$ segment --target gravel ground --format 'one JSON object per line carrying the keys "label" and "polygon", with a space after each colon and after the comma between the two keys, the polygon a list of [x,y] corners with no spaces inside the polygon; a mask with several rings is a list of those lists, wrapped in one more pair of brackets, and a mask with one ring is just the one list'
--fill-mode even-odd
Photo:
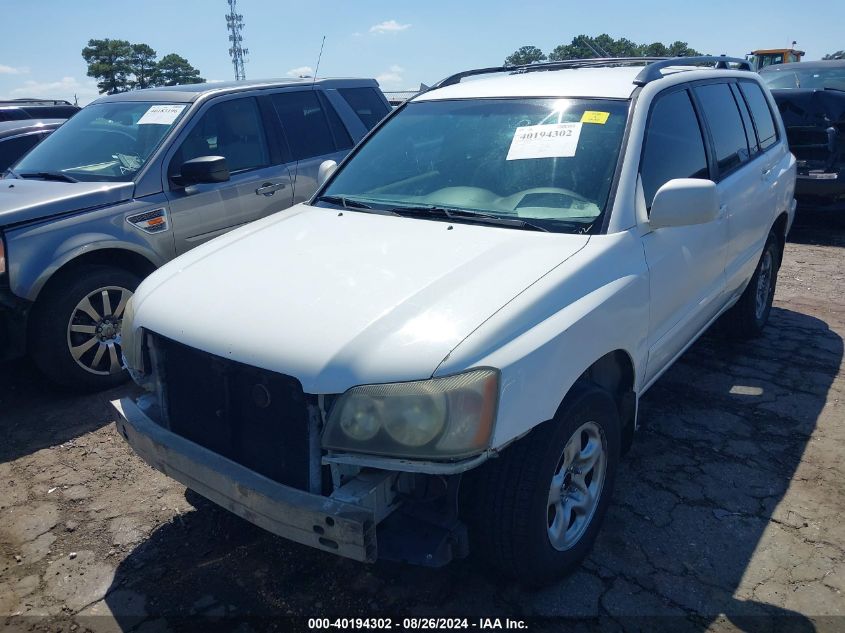
{"label": "gravel ground", "polygon": [[845,325],[845,230],[817,222],[800,226],[790,236],[769,326],[762,340],[736,345],[707,334],[642,399],[642,430],[619,472],[615,498],[595,547],[580,571],[552,586],[536,592],[492,577],[465,561],[437,571],[385,563],[367,567],[281,540],[215,507],[139,461],[115,432],[109,401],[129,391],[127,387],[96,395],[79,396],[50,389],[26,361],[0,365],[0,623],[23,628],[54,630],[166,630],[186,616],[274,616],[283,615],[360,617],[451,616],[531,618],[531,628],[555,627],[548,616],[596,617],[615,626],[649,628],[668,622],[674,630],[779,630],[788,625],[796,631],[845,630],[845,464],[845,376],[843,356]]}

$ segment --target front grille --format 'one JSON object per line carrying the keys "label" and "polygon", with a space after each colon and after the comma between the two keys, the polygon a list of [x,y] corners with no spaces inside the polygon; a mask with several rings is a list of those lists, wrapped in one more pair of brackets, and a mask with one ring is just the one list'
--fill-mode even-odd
{"label": "front grille", "polygon": [[171,431],[280,483],[303,490],[309,490],[309,438],[307,402],[300,383],[295,378],[219,357],[184,345],[157,335],[155,339],[156,352],[161,357],[168,423]]}

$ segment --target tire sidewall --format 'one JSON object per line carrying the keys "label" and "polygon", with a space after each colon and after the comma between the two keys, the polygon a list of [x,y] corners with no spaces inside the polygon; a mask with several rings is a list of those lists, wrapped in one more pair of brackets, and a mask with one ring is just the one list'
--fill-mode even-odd
{"label": "tire sidewall", "polygon": [[[752,304],[753,313],[756,329],[761,332],[767,323],[772,308],[777,280],[777,273],[780,265],[777,246],[774,240],[770,236],[765,246],[750,286],[751,290]],[[772,260],[772,266],[769,292],[766,307],[761,317],[758,318],[756,314],[756,293],[763,261],[767,252],[770,253]]]}
{"label": "tire sidewall", "polygon": [[[528,537],[525,544],[526,558],[534,569],[528,581],[543,582],[572,570],[588,553],[596,539],[612,496],[620,456],[621,433],[619,416],[608,393],[596,388],[591,388],[577,398],[550,423],[545,450],[538,457],[540,464],[536,483],[529,508]],[[547,515],[549,487],[558,465],[565,445],[576,430],[588,420],[599,425],[604,435],[607,454],[606,473],[598,504],[586,530],[574,546],[562,551],[553,547],[549,539]]]}

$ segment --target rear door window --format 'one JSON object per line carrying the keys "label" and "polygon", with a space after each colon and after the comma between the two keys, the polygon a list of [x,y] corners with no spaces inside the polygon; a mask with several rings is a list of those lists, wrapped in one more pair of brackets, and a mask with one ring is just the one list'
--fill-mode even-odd
{"label": "rear door window", "polygon": [[752,156],[758,154],[760,150],[755,131],[747,105],[745,100],[741,93],[737,84],[731,84],[730,87],[741,114],[744,129],[748,146]]}
{"label": "rear door window", "polygon": [[695,86],[694,91],[700,102],[711,133],[715,151],[719,174],[724,175],[746,162],[751,157],[740,113],[728,83],[718,83]]}
{"label": "rear door window", "polygon": [[[281,122],[295,161],[333,153],[339,149],[351,147],[352,143],[336,112],[320,99],[317,92],[313,90],[276,93],[271,96],[275,108]],[[341,138],[336,139],[340,134]],[[341,134],[345,134],[345,139]]]}
{"label": "rear door window", "polygon": [[764,151],[777,143],[777,133],[771,110],[768,101],[762,91],[761,87],[754,82],[743,81],[739,84],[745,97],[752,115],[756,130],[760,147]]}
{"label": "rear door window", "polygon": [[677,178],[709,178],[709,174],[704,142],[696,114],[686,90],[679,90],[658,97],[652,108],[645,140],[640,170],[646,205],[650,209],[654,197],[658,189],[668,181]]}
{"label": "rear door window", "polygon": [[367,129],[372,129],[389,111],[388,106],[374,88],[347,88],[337,90],[355,112]]}

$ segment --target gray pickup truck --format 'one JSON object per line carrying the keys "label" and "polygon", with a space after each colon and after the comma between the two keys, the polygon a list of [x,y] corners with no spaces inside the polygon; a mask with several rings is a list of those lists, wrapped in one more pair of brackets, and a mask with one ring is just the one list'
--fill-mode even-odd
{"label": "gray pickup truck", "polygon": [[[59,385],[104,389],[125,379],[121,361],[120,334],[123,310],[140,281],[157,267],[197,245],[234,228],[309,199],[316,189],[319,166],[325,160],[340,160],[391,108],[374,79],[292,79],[187,85],[135,91],[103,97],[90,104],[15,164],[0,181],[0,361],[29,353],[43,373]],[[226,302],[226,287],[238,279],[220,279],[220,302]]]}

